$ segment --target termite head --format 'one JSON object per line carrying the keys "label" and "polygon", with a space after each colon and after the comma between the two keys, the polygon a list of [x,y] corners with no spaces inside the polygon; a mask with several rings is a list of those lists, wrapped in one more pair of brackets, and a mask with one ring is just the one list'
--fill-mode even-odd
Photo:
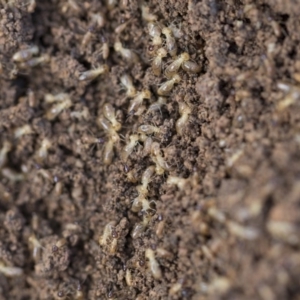
{"label": "termite head", "polygon": [[146,89],[142,91],[143,98],[146,99],[150,99],[151,97],[151,92],[147,89]]}
{"label": "termite head", "polygon": [[181,81],[181,77],[177,74],[176,74],[172,77],[172,81],[176,83],[179,83]]}
{"label": "termite head", "polygon": [[116,42],[115,41],[114,48],[116,52],[120,52],[123,48],[122,43],[120,42]]}
{"label": "termite head", "polygon": [[190,55],[186,52],[184,52],[180,54],[179,57],[182,61],[188,61],[190,59]]}

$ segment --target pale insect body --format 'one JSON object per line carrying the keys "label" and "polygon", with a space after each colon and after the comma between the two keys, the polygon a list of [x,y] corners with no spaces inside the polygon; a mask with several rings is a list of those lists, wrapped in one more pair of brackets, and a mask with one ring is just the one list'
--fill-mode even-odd
{"label": "pale insect body", "polygon": [[132,78],[129,75],[125,74],[121,76],[120,80],[122,84],[126,89],[127,90],[126,95],[129,97],[134,97],[136,94],[136,89],[133,84]]}
{"label": "pale insect body", "polygon": [[139,116],[141,116],[144,112],[146,110],[146,106],[144,105],[140,106],[135,112],[134,115]]}
{"label": "pale insect body", "polygon": [[187,53],[185,52],[181,54],[166,68],[165,72],[165,76],[168,78],[172,78],[175,74],[177,74],[179,70],[183,63],[189,61],[190,57],[191,56]]}
{"label": "pale insect body", "polygon": [[122,126],[120,122],[117,121],[114,107],[109,103],[108,103],[106,104],[105,104],[103,109],[104,111],[104,116],[111,122],[112,126],[115,131],[119,131],[120,130]]}
{"label": "pale insect body", "polygon": [[179,112],[181,116],[176,122],[176,130],[178,135],[182,135],[183,133],[184,128],[186,125],[188,121],[189,115],[191,114],[191,110],[189,106],[186,103],[182,102],[179,105]]}
{"label": "pale insect body", "polygon": [[105,141],[101,138],[97,138],[89,135],[83,135],[81,138],[82,143],[89,146],[93,144],[103,144],[104,142]]}
{"label": "pale insect body", "polygon": [[169,171],[170,169],[170,167],[162,155],[158,142],[153,142],[151,148],[152,159],[153,161],[156,165],[156,172],[158,175],[162,175],[165,171]]}
{"label": "pale insect body", "polygon": [[166,44],[167,50],[171,56],[175,56],[177,53],[177,46],[176,41],[174,37],[171,29],[167,27],[166,27],[162,29],[162,34],[164,34],[166,38]]}
{"label": "pale insect body", "polygon": [[195,74],[200,72],[201,70],[202,69],[200,65],[192,61],[184,61],[181,66],[181,68],[185,71],[189,73]]}
{"label": "pale insect body", "polygon": [[130,63],[136,63],[140,60],[139,59],[138,55],[131,50],[123,47],[121,43],[122,42],[117,42],[114,44],[114,48],[116,52],[120,53],[120,54],[124,59]]}
{"label": "pale insect body", "polygon": [[146,198],[148,195],[148,186],[153,175],[155,171],[155,167],[154,166],[150,166],[143,172],[142,179],[142,184],[137,186],[136,189],[138,193],[138,197],[136,197],[133,201],[132,207],[132,211],[137,212],[141,210],[146,213],[150,210],[154,210],[151,207],[150,203]]}
{"label": "pale insect body", "polygon": [[135,225],[131,233],[131,237],[134,239],[136,239],[141,236],[141,234],[145,231],[146,227],[142,221],[141,223],[139,223],[135,224]]}
{"label": "pale insect body", "polygon": [[46,103],[61,102],[69,98],[69,95],[66,93],[60,93],[55,95],[48,93],[49,94],[45,94],[44,99]]}
{"label": "pale insect body", "polygon": [[121,154],[121,157],[123,161],[126,161],[133,151],[135,147],[138,143],[139,139],[139,136],[135,134],[129,137],[129,143],[127,143],[123,150]]}
{"label": "pale insect body", "polygon": [[84,300],[84,295],[81,284],[80,285],[80,281],[77,286],[75,296],[75,300]]}
{"label": "pale insect body", "polygon": [[142,181],[142,187],[145,193],[148,193],[148,186],[155,171],[155,167],[153,166],[149,166],[143,173],[141,183]]}
{"label": "pale insect body", "polygon": [[101,48],[102,56],[104,60],[107,60],[109,56],[110,51],[107,39],[103,36],[101,36],[102,47]]}
{"label": "pale insect body", "polygon": [[181,31],[181,26],[179,26],[179,28],[176,26],[174,22],[168,26],[171,30],[175,38],[179,39],[183,37],[184,34],[182,30]]}
{"label": "pale insect body", "polygon": [[131,102],[129,107],[128,110],[129,113],[133,113],[132,112],[137,110],[142,104],[144,99],[150,99],[151,95],[150,91],[148,90],[144,90],[140,92],[139,92]]}
{"label": "pale insect body", "polygon": [[187,184],[187,180],[186,179],[174,176],[168,176],[167,182],[166,183],[170,185],[176,185],[179,189],[180,190],[184,190]]}
{"label": "pale insect body", "polygon": [[38,54],[39,52],[39,48],[37,46],[33,46],[26,49],[21,50],[17,52],[13,55],[13,60],[16,62],[25,62],[32,58],[33,56]]}
{"label": "pale insect body", "polygon": [[161,32],[162,33],[160,26],[158,24],[151,22],[149,23],[148,24],[148,28],[149,34],[152,38],[152,44],[155,46],[161,46],[162,44]]}
{"label": "pale insect body", "polygon": [[8,277],[15,277],[23,275],[23,269],[16,267],[11,267],[5,266],[1,261],[0,266],[0,273],[1,273]]}
{"label": "pale insect body", "polygon": [[155,134],[161,133],[160,132],[160,128],[152,125],[141,125],[140,127],[139,125],[138,132],[141,133],[148,134],[148,135],[156,133]]}
{"label": "pale insect body", "polygon": [[159,265],[156,259],[155,260],[155,255],[153,250],[149,248],[147,248],[145,254],[145,258],[149,260],[149,267],[154,278],[156,279],[160,279],[162,277],[162,273]]}
{"label": "pale insect body", "polygon": [[109,139],[108,140],[105,144],[104,148],[103,159],[104,164],[107,165],[111,164],[114,152],[113,151],[114,145],[119,142],[120,138],[116,131],[114,130],[112,126],[107,119],[104,119],[103,117],[99,117],[101,118],[98,118],[98,124],[105,130],[108,135]]}
{"label": "pale insect body", "polygon": [[72,111],[70,115],[73,118],[75,118],[79,120],[85,119],[83,120],[89,120],[90,116],[90,115],[89,111],[87,107],[85,107],[81,110],[83,111]]}
{"label": "pale insect body", "polygon": [[130,268],[129,270],[127,267],[125,276],[126,284],[131,287],[132,286],[133,286],[132,274],[131,273]]}
{"label": "pale insect body", "polygon": [[7,154],[11,151],[12,147],[11,143],[7,141],[4,141],[3,146],[0,151],[0,170],[3,167],[7,160]]}
{"label": "pale insect body", "polygon": [[40,148],[38,150],[37,154],[38,158],[43,159],[45,159],[46,158],[48,154],[48,150],[50,149],[51,145],[51,141],[49,139],[45,138],[42,141]]}
{"label": "pale insect body", "polygon": [[91,14],[91,21],[92,23],[97,25],[99,27],[97,28],[101,28],[104,27],[105,23],[105,19],[102,13],[98,13],[94,14],[95,13]]}
{"label": "pale insect body", "polygon": [[36,259],[38,258],[39,254],[41,249],[43,249],[43,246],[41,244],[34,235],[31,235],[28,240],[31,243],[33,247],[33,258]]}
{"label": "pale insect body", "polygon": [[94,29],[95,28],[92,27],[88,28],[88,29],[86,33],[83,37],[81,45],[83,46],[81,47],[86,47],[90,42],[92,39],[94,35]]}
{"label": "pale insect body", "polygon": [[157,50],[157,56],[153,59],[152,64],[152,70],[155,76],[159,76],[161,75],[162,63],[162,59],[166,57],[167,55],[167,51],[163,48],[161,48]]}
{"label": "pale insect body", "polygon": [[80,81],[92,80],[103,74],[107,73],[109,69],[108,67],[109,66],[105,64],[93,70],[91,70],[80,73],[79,78]]}
{"label": "pale insect body", "polygon": [[19,64],[20,68],[26,69],[28,67],[35,67],[41,64],[48,63],[50,60],[50,56],[47,54],[45,54],[39,57],[32,58],[24,62],[23,61],[20,65]]}
{"label": "pale insect body", "polygon": [[56,118],[62,111],[71,107],[72,105],[72,103],[70,99],[68,98],[63,101],[56,104],[49,109],[46,114],[46,118],[51,121],[52,120]]}
{"label": "pale insect body", "polygon": [[151,149],[153,141],[154,140],[150,137],[147,137],[145,141],[144,142],[144,147],[143,151],[144,155],[149,155],[151,153]]}
{"label": "pale insect body", "polygon": [[30,125],[27,124],[23,126],[15,129],[14,132],[14,137],[17,139],[24,135],[28,135],[33,133],[33,131]]}
{"label": "pale insect body", "polygon": [[150,8],[148,6],[142,5],[141,8],[142,14],[142,18],[147,22],[152,22],[157,20],[157,16],[153,14],[150,13]]}
{"label": "pale insect body", "polygon": [[101,236],[99,240],[99,244],[102,246],[106,246],[107,245],[109,240],[112,235],[114,226],[115,226],[115,222],[112,221],[107,224],[106,225],[104,229],[103,235]]}
{"label": "pale insect body", "polygon": [[130,22],[131,22],[131,19],[127,21],[126,22],[123,18],[121,21],[121,24],[115,28],[115,33],[118,35],[122,33]]}
{"label": "pale insect body", "polygon": [[161,96],[165,96],[169,95],[169,94],[173,88],[175,84],[178,84],[180,82],[181,78],[178,74],[175,74],[171,79],[165,82],[158,88],[157,93]]}
{"label": "pale insect body", "polygon": [[167,102],[165,97],[159,97],[158,100],[150,105],[147,112],[149,113],[149,112],[157,110],[161,110],[161,107],[164,105],[166,105],[166,101]]}
{"label": "pale insect body", "polygon": [[19,173],[9,168],[3,168],[1,174],[9,180],[13,182],[17,182],[22,181],[26,178],[25,177],[23,173]]}
{"label": "pale insect body", "polygon": [[106,0],[106,5],[109,10],[113,9],[116,5],[117,4],[117,0]]}

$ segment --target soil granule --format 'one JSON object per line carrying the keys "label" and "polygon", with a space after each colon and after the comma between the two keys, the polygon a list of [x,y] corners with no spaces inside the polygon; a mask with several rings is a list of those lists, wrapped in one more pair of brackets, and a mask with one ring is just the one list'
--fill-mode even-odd
{"label": "soil granule", "polygon": [[[292,0],[196,0],[180,1],[152,0],[147,2],[135,0],[80,1],[76,0],[0,0],[0,299],[123,299],[263,299],[300,299],[300,236],[299,231],[300,219],[300,2]],[[194,73],[184,71],[183,65],[177,72],[181,79],[155,109],[148,110],[151,104],[157,103],[159,90],[167,80],[165,70],[177,58],[169,54],[162,58],[162,74],[154,76],[151,65],[159,47],[168,48],[172,41],[163,33],[156,35],[161,42],[158,48],[149,34],[150,22],[160,29],[168,27],[177,47],[177,55],[187,52],[192,62],[200,66],[201,71]],[[144,97],[136,110],[127,110],[133,98],[146,90],[150,91],[150,97]],[[125,73],[131,77],[136,93],[131,94],[120,82]],[[109,71],[95,77],[85,71],[98,72],[105,63]],[[145,136],[139,133],[141,124],[153,126]],[[133,135],[137,136],[131,151],[124,152]],[[117,51],[115,42],[121,42],[127,54]],[[111,112],[111,118],[105,115],[105,108]],[[91,80],[79,80],[88,74]],[[146,178],[145,169],[151,174]]]}

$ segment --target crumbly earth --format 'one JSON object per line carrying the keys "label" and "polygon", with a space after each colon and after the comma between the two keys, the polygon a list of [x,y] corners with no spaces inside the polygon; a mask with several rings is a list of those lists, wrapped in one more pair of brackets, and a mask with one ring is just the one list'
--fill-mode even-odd
{"label": "crumbly earth", "polygon": [[[300,237],[299,233],[300,217],[300,3],[293,0],[179,0],[123,1],[35,0],[0,0],[0,293],[0,299],[138,299],[263,299],[300,299]],[[122,74],[129,74],[137,91],[151,90],[151,99],[143,100],[147,108],[158,99],[157,89],[167,78],[154,76],[151,66],[153,48],[147,22],[141,15],[141,5],[149,7],[149,13],[156,15],[159,26],[169,26],[175,31],[178,53],[189,52],[191,60],[201,65],[201,73],[193,74],[180,70],[181,81],[173,87],[166,104],[156,111],[144,111],[139,117],[127,112],[130,100],[120,82]],[[155,154],[145,153],[145,142],[139,141],[126,161],[120,157],[129,139],[143,123],[159,127],[159,132],[151,137],[160,146],[162,158],[169,166],[164,173],[151,175],[147,198],[150,207],[148,211],[133,211],[132,206],[144,171],[155,163]],[[121,141],[114,143],[113,161],[105,166],[103,156],[110,137],[98,124],[105,103],[112,104],[122,128],[118,133]],[[12,60],[15,53],[33,46],[39,46],[39,53],[33,57],[49,57],[36,66]],[[67,93],[72,101],[56,116],[50,119],[49,114],[57,103],[48,104],[45,100],[45,94]],[[109,72],[89,81],[79,81],[81,72],[97,68],[105,62],[109,67]],[[179,104],[185,102],[191,110],[181,135],[177,133],[176,122],[180,118]],[[113,47],[116,40],[140,58],[135,64],[125,60]],[[103,60],[103,44],[106,40],[109,47],[109,57]],[[163,70],[175,59],[169,55],[163,59]],[[169,184],[173,175],[178,184]],[[163,48],[168,45],[162,34]],[[16,129],[22,129],[24,134],[17,134]],[[145,255],[147,249],[154,255]],[[144,219],[149,223],[142,227]]]}

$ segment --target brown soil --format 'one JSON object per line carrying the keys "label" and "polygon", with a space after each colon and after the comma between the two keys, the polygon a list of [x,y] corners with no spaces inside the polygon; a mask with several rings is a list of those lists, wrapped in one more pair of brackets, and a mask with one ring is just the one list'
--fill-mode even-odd
{"label": "brown soil", "polygon": [[[157,100],[157,88],[167,78],[154,76],[151,67],[151,41],[146,20],[141,17],[141,3],[137,0],[108,1],[50,0],[1,0],[0,9],[0,225],[0,299],[264,299],[300,299],[300,234],[300,53],[300,3],[293,0],[222,0],[181,1],[152,0],[144,4],[157,16],[160,25],[174,27],[179,54],[186,51],[203,68],[199,74],[191,74],[180,70],[181,82],[175,85],[161,109],[136,116],[127,112],[130,100],[119,82],[124,73],[131,75],[137,90],[150,89],[152,96],[143,102],[148,106]],[[154,174],[149,181],[147,198],[150,209],[133,211],[132,206],[145,169],[155,163],[156,155],[144,153],[144,142],[138,143],[127,160],[121,159],[121,154],[130,137],[142,123],[159,127],[160,131],[152,137],[160,146],[163,160],[168,163],[164,174]],[[97,123],[105,103],[112,103],[121,126],[119,143],[115,143],[112,163],[105,166],[103,155],[110,138]],[[108,41],[110,53],[105,63],[109,66],[109,72],[91,81],[79,81],[81,72],[96,68],[104,63],[102,56],[103,36]],[[50,104],[43,100],[49,94],[68,93],[72,103],[54,118],[49,118],[49,111],[58,103]],[[34,68],[28,58],[18,63],[13,60],[14,53],[34,46],[39,46],[39,54],[33,54],[34,58],[46,58]],[[140,58],[133,65],[120,56],[112,46],[118,40]],[[176,121],[181,117],[177,105],[183,102],[192,110],[180,136],[176,130]],[[105,18],[104,24],[92,23],[93,15],[101,13]],[[48,139],[51,143],[43,156],[39,155],[41,146]],[[164,69],[175,59],[169,55],[163,59]],[[25,133],[16,138],[16,130],[30,124]],[[177,185],[166,183],[172,176],[179,177]],[[125,23],[121,34],[114,30]],[[121,2],[109,9],[108,3]],[[148,225],[142,228],[143,221],[148,220]]]}

